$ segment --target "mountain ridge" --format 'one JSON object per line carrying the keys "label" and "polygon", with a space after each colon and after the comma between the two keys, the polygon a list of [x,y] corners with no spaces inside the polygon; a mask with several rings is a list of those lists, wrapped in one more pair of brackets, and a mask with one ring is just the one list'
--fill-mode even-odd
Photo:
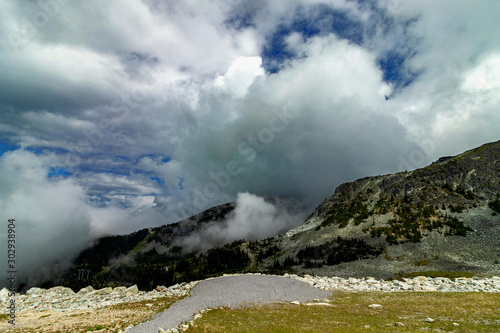
{"label": "mountain ridge", "polygon": [[[361,239],[371,245],[384,246],[385,259],[391,257],[388,253],[399,247],[403,253],[395,257],[407,256],[420,265],[402,267],[398,268],[408,270],[424,266],[437,270],[439,265],[430,265],[429,261],[440,261],[434,258],[439,256],[438,246],[433,245],[436,251],[426,251],[427,255],[419,256],[411,255],[419,243],[431,247],[430,238],[442,243],[455,242],[457,251],[454,266],[443,262],[443,267],[458,269],[471,263],[459,250],[472,246],[465,239],[476,239],[476,232],[485,232],[500,238],[498,211],[494,211],[492,207],[497,207],[500,193],[500,140],[475,148],[453,157],[441,158],[427,167],[411,171],[381,176],[367,177],[339,185],[333,195],[323,201],[303,224],[278,237],[272,245],[281,248],[283,253],[278,260],[295,255],[305,246],[322,247],[327,241],[337,237]],[[486,244],[482,252],[489,263],[499,269],[497,262],[500,246],[499,241],[492,236],[491,244]],[[382,274],[377,270],[369,270],[364,273],[385,277],[398,273],[383,264],[388,274]],[[312,263],[320,265],[329,255],[324,253],[311,258]],[[333,270],[320,270],[322,274],[333,274]],[[466,264],[460,266],[461,257]],[[336,274],[348,274],[338,270]],[[327,252],[331,252],[336,249],[330,248]],[[311,270],[298,270],[305,273]]]}

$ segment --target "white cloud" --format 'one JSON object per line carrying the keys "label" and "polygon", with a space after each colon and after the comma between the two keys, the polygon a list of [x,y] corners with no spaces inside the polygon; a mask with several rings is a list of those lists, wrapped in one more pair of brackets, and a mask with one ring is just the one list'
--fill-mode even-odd
{"label": "white cloud", "polygon": [[429,1],[406,3],[398,8],[398,16],[419,18],[409,26],[408,31],[415,37],[414,56],[408,61],[411,68],[419,74],[416,80],[391,101],[389,111],[396,115],[411,134],[411,138],[414,142],[421,143],[431,140],[436,148],[428,155],[423,163],[427,163],[443,155],[451,155],[485,143],[498,140],[498,122],[492,121],[498,117],[495,109],[498,105],[498,83],[493,73],[497,70],[497,56],[500,49],[500,42],[494,37],[500,33],[500,27],[494,23],[496,15],[500,12],[500,4],[495,1],[442,1],[438,3]]}
{"label": "white cloud", "polygon": [[236,97],[243,97],[248,91],[249,86],[251,85],[258,76],[264,76],[265,73],[262,67],[262,61],[261,57],[239,57],[234,60],[224,76],[220,76],[215,79],[215,85],[234,93]]}
{"label": "white cloud", "polygon": [[465,73],[465,78],[461,89],[470,90],[490,90],[500,88],[500,55],[491,55],[482,61],[474,68]]}
{"label": "white cloud", "polygon": [[305,41],[303,34],[298,32],[294,32],[290,34],[285,38],[285,42],[287,46],[287,48],[293,52],[298,53],[298,54],[303,50]]}
{"label": "white cloud", "polygon": [[[284,89],[289,93],[288,97],[294,97],[297,101],[301,98],[324,98],[333,103],[343,98],[354,98],[364,107],[376,108],[381,106],[384,101],[384,96],[391,94],[391,87],[382,80],[382,72],[377,68],[376,55],[358,46],[351,44],[345,40],[340,40],[333,35],[322,38],[314,38],[305,44],[304,54],[306,58],[299,60],[294,60],[281,72],[276,77],[278,82],[282,79],[280,84],[294,77],[296,81],[292,84],[287,84]],[[273,88],[282,94],[283,90],[275,86]],[[289,89],[295,90],[293,93]],[[314,106],[311,102],[309,105]]]}
{"label": "white cloud", "polygon": [[[307,57],[291,61],[278,73],[256,79],[241,102],[235,103],[226,96],[208,92],[203,97],[205,104],[213,108],[205,115],[198,118],[200,126],[188,133],[181,142],[181,159],[188,174],[194,176],[202,186],[215,182],[211,174],[226,170],[228,163],[234,160],[241,164],[242,172],[230,180],[220,191],[232,196],[244,189],[258,195],[287,195],[294,193],[313,206],[328,195],[339,182],[368,174],[388,172],[397,168],[397,152],[409,150],[411,146],[406,140],[404,129],[391,114],[384,114],[386,94],[390,94],[391,88],[382,78],[383,74],[377,66],[376,55],[358,46],[331,36],[313,38],[305,44],[302,51]],[[279,123],[279,129],[271,132],[276,115],[284,112],[293,114],[292,118]]]}
{"label": "white cloud", "polygon": [[213,247],[229,243],[235,240],[245,239],[248,240],[257,240],[277,235],[294,227],[301,223],[305,217],[304,212],[293,212],[290,206],[285,202],[281,202],[278,200],[273,203],[267,202],[264,198],[248,193],[239,193],[237,197],[235,210],[223,222],[215,223],[183,240],[179,242],[187,251],[200,250],[206,250]]}

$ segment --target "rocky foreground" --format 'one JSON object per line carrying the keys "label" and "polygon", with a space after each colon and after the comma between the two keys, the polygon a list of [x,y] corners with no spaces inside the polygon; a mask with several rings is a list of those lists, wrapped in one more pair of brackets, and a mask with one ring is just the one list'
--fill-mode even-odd
{"label": "rocky foreground", "polygon": [[[50,289],[32,288],[22,295],[18,294],[15,298],[17,312],[28,310],[40,312],[50,310],[61,312],[68,312],[100,308],[116,304],[141,301],[154,300],[163,297],[176,296],[181,297],[189,294],[191,289],[201,281],[195,281],[188,283],[183,283],[168,287],[159,286],[154,290],[147,292],[138,290],[137,286],[111,288],[111,287],[95,290],[90,286],[82,289],[76,293],[69,288],[63,287],[55,287]],[[370,277],[358,278],[321,277],[306,275],[302,277],[295,275],[284,274],[284,276],[304,282],[319,289],[333,291],[339,289],[357,291],[374,291],[397,292],[405,291],[452,292],[477,292],[500,293],[500,277],[496,276],[489,278],[458,278],[453,280],[446,278],[431,278],[422,276],[414,278],[406,278],[391,281],[379,280]],[[0,300],[4,308],[9,305],[8,291],[5,287],[0,293]]]}
{"label": "rocky foreground", "polygon": [[[54,287],[49,289],[35,288],[31,288],[23,295],[17,294],[15,298],[16,308],[16,312],[21,312],[27,310],[38,311],[55,310],[59,312],[68,312],[92,309],[97,309],[116,304],[151,300],[155,300],[161,297],[182,297],[188,294],[190,291],[199,281],[194,282],[177,284],[170,287],[158,286],[156,289],[149,292],[139,291],[136,285],[126,288],[127,287],[105,288],[96,290],[91,286],[82,289],[76,293],[72,289],[65,287]],[[8,298],[8,290],[5,288],[0,291],[0,300],[3,306],[7,306],[11,298]]]}
{"label": "rocky foreground", "polygon": [[285,274],[285,277],[289,276],[323,290],[334,290],[339,289],[361,291],[383,291],[390,292],[413,291],[450,292],[477,292],[500,293],[500,277],[496,276],[489,278],[480,278],[476,277],[470,278],[459,278],[452,280],[448,278],[439,277],[435,278],[421,276],[414,278],[404,278],[400,280],[384,281],[386,280],[377,280],[371,277],[356,279],[358,278],[318,277],[314,277],[307,275],[303,277]]}

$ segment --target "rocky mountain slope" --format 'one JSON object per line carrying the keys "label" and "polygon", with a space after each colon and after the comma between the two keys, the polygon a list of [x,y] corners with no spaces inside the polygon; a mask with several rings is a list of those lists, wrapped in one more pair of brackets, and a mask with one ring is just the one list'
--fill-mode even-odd
{"label": "rocky mountain slope", "polygon": [[138,284],[141,289],[152,289],[158,284],[171,284],[234,272],[257,272],[310,274],[352,277],[373,276],[379,278],[386,278],[417,271],[464,271],[488,273],[500,273],[500,140],[466,152],[457,156],[442,158],[428,167],[408,172],[366,178],[343,184],[312,213],[303,224],[279,236],[260,241],[250,242],[239,241],[202,253],[190,252],[182,248],[182,240],[214,223],[222,223],[234,209],[234,203],[217,206],[187,220],[157,228],[145,229],[129,235],[102,238],[76,258],[75,264],[66,275],[62,284],[77,289],[90,283],[97,287]]}
{"label": "rocky mountain slope", "polygon": [[[323,275],[366,276],[389,277],[399,273],[422,270],[489,271],[500,272],[500,141],[487,144],[454,157],[444,157],[427,167],[413,171],[361,179],[340,185],[332,196],[326,199],[302,225],[269,242],[269,246],[275,247],[279,254],[273,261],[280,260],[280,264],[288,258],[288,265],[300,272],[312,272]],[[302,266],[292,262],[298,259]]]}

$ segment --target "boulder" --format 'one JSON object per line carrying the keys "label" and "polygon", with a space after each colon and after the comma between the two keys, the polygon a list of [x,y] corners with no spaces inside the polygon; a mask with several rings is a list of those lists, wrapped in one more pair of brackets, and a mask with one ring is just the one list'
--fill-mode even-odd
{"label": "boulder", "polygon": [[111,293],[112,291],[113,293],[113,288],[109,287],[105,287],[107,288],[103,288],[98,290],[93,291],[92,294],[97,295],[106,295]]}
{"label": "boulder", "polygon": [[167,290],[168,289],[164,286],[161,286],[159,285],[154,289],[159,292],[163,292]]}
{"label": "boulder", "polygon": [[39,295],[45,292],[45,289],[34,287],[32,288],[31,288],[25,293],[28,295]]}
{"label": "boulder", "polygon": [[139,289],[138,289],[137,285],[134,285],[130,287],[125,290],[126,293],[138,294],[139,293]]}
{"label": "boulder", "polygon": [[70,288],[66,287],[58,286],[59,287],[54,287],[49,289],[48,292],[61,295],[72,295],[76,293]]}

